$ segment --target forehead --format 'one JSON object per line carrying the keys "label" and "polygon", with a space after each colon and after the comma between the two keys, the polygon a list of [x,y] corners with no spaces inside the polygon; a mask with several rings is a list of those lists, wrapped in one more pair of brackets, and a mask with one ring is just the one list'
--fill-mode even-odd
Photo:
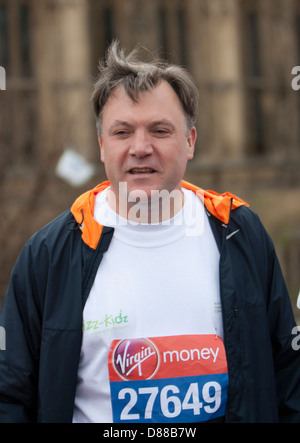
{"label": "forehead", "polygon": [[136,101],[132,100],[126,92],[122,85],[115,88],[104,106],[103,111],[102,120],[103,124],[110,123],[114,120],[128,120],[138,118],[151,119],[158,120],[162,119],[181,120],[185,120],[184,113],[179,99],[177,95],[170,85],[166,81],[162,81],[157,86],[150,90],[140,93]]}

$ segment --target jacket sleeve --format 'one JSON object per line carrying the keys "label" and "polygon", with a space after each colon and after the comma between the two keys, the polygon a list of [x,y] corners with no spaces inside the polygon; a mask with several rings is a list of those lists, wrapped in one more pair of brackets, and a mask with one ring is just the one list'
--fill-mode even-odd
{"label": "jacket sleeve", "polygon": [[278,260],[272,242],[268,238],[269,244],[269,285],[268,316],[273,349],[275,371],[278,401],[279,422],[300,422],[300,346],[295,346],[295,330],[296,326],[289,296]]}
{"label": "jacket sleeve", "polygon": [[5,349],[0,351],[0,422],[5,423],[35,422],[37,406],[39,352],[41,332],[41,314],[40,303],[37,295],[42,293],[41,283],[46,278],[41,267],[41,257],[39,253],[33,258],[32,246],[29,242],[24,248],[13,270],[7,294],[0,312],[0,325],[5,331]]}

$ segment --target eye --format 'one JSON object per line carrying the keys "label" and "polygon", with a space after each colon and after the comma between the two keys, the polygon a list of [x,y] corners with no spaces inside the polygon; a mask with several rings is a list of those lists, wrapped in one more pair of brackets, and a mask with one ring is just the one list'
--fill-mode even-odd
{"label": "eye", "polygon": [[161,134],[169,132],[163,129],[158,129],[154,131],[157,133],[161,133]]}
{"label": "eye", "polygon": [[169,135],[170,133],[170,131],[166,129],[162,128],[157,128],[153,130],[153,134],[159,137],[165,137]]}
{"label": "eye", "polygon": [[114,131],[113,136],[121,138],[126,137],[131,133],[127,130],[125,129],[122,129]]}

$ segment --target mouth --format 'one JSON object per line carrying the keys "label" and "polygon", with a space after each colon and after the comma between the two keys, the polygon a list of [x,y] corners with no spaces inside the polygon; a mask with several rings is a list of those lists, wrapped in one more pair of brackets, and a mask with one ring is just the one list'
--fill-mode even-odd
{"label": "mouth", "polygon": [[142,168],[131,168],[128,172],[133,175],[144,174],[152,174],[156,172],[155,170],[151,168],[144,167]]}

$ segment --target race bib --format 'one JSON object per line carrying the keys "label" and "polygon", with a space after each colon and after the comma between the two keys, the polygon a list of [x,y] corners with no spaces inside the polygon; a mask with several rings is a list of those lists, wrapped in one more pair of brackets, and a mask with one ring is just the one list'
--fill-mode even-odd
{"label": "race bib", "polygon": [[225,349],[221,338],[214,335],[188,335],[180,336],[145,338],[117,340],[113,341],[109,353],[108,362],[113,418],[114,423],[146,422],[169,423],[186,423],[207,421],[224,416],[227,397],[228,375]]}

